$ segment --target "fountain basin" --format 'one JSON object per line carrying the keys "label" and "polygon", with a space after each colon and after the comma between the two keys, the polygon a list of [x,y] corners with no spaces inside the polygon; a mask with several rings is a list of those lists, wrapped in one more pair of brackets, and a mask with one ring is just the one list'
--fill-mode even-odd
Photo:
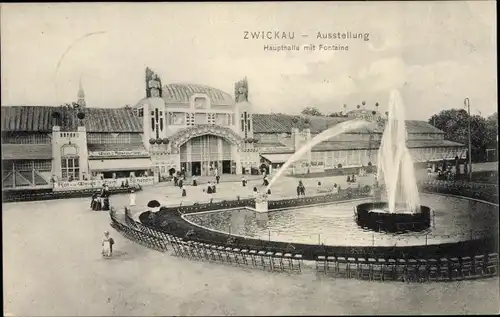
{"label": "fountain basin", "polygon": [[355,220],[358,226],[366,229],[391,233],[395,233],[418,232],[423,231],[429,228],[431,223],[431,212],[429,207],[425,206],[420,206],[420,211],[416,213],[411,213],[407,212],[391,213],[387,212],[388,204],[385,202],[376,202],[372,203],[366,203],[355,206]]}

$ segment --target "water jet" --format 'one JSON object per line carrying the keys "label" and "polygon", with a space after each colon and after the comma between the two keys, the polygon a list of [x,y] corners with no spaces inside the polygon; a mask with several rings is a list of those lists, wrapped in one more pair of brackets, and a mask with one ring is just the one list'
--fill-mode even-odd
{"label": "water jet", "polygon": [[413,231],[420,231],[430,228],[430,207],[421,206],[414,170],[414,163],[406,144],[407,134],[406,130],[404,109],[401,96],[396,89],[390,95],[388,117],[382,137],[381,144],[378,152],[377,167],[378,182],[383,181],[387,202],[379,201],[358,205],[355,209],[355,218],[358,226],[373,230],[395,233]]}

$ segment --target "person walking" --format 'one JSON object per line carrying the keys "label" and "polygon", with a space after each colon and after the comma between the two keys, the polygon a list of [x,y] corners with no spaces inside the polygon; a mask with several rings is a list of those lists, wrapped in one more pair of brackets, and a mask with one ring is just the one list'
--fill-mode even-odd
{"label": "person walking", "polygon": [[197,186],[197,179],[195,175],[192,177],[192,186]]}
{"label": "person walking", "polygon": [[186,191],[184,184],[181,188],[182,192],[182,197],[186,197],[187,194]]}
{"label": "person walking", "polygon": [[263,184],[264,186],[268,186],[269,184],[268,178],[267,175],[264,177]]}
{"label": "person walking", "polygon": [[247,182],[244,176],[243,176],[241,181],[242,183],[242,187],[246,187],[247,183]]}
{"label": "person walking", "polygon": [[136,205],[136,195],[133,189],[132,189],[129,195],[129,206],[131,207]]}
{"label": "person walking", "polygon": [[333,187],[332,193],[334,194],[338,194],[339,192],[339,188],[337,184],[335,183]]}
{"label": "person walking", "polygon": [[217,173],[216,178],[216,184],[219,184],[220,181],[220,177]]}

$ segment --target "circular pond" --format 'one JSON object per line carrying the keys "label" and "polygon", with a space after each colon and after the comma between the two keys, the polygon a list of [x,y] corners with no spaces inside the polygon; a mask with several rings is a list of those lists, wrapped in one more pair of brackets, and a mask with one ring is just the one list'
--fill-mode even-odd
{"label": "circular pond", "polygon": [[421,204],[430,207],[432,211],[430,228],[424,231],[401,234],[391,234],[361,229],[356,223],[353,213],[354,208],[359,204],[373,202],[373,199],[369,199],[277,211],[264,214],[267,219],[262,219],[262,214],[257,214],[251,210],[243,208],[238,210],[226,210],[185,215],[185,219],[199,226],[233,235],[243,236],[261,239],[295,243],[335,245],[340,246],[395,246],[437,244],[461,241],[478,238],[497,233],[498,206],[487,203],[463,198],[430,194],[421,194]]}

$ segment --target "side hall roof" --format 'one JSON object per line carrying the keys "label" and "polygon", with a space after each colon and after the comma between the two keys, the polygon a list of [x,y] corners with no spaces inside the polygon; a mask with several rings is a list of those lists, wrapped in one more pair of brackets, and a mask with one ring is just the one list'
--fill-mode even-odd
{"label": "side hall roof", "polygon": [[135,116],[132,109],[126,108],[85,108],[81,110],[64,107],[26,106],[1,106],[1,132],[51,132],[54,125],[56,125],[56,119],[53,118],[53,114],[57,112],[60,116],[59,123],[62,131],[76,131],[78,124],[78,119],[77,114],[81,112],[85,113],[84,124],[88,133],[89,132],[120,133],[139,133],[143,132],[141,118]]}
{"label": "side hall roof", "polygon": [[[297,115],[277,114],[253,114],[254,128],[254,133],[291,133],[291,130],[294,125],[293,120],[302,117]],[[309,127],[312,134],[317,134],[340,123],[351,120],[349,117],[335,117],[313,116],[301,116],[309,119]],[[411,120],[406,120],[406,126],[408,133],[427,133],[442,134],[445,133],[425,121]],[[373,123],[365,127],[351,132],[352,133],[383,133],[383,128],[374,123]]]}

